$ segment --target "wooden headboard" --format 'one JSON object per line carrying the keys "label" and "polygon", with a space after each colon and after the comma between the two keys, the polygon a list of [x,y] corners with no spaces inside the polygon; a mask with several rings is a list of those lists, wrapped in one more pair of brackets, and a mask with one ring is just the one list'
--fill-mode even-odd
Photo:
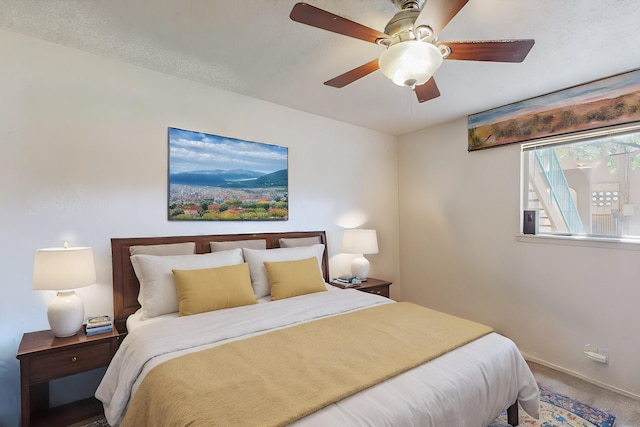
{"label": "wooden headboard", "polygon": [[195,242],[197,254],[210,252],[210,242],[218,242],[244,240],[266,240],[266,249],[279,248],[279,238],[307,238],[318,237],[325,246],[322,263],[323,277],[327,283],[329,279],[329,274],[326,235],[325,231],[306,231],[304,232],[284,232],[241,234],[182,236],[121,238],[111,238],[112,255],[113,287],[114,321],[116,327],[120,333],[126,332],[126,319],[141,307],[137,299],[140,287],[131,262],[129,248],[138,245],[152,245],[191,242]]}

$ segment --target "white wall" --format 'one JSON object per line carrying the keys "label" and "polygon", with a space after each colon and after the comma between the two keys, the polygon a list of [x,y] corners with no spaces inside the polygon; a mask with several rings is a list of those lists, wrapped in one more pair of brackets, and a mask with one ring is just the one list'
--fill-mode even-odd
{"label": "white wall", "polygon": [[[47,329],[46,307],[54,292],[31,291],[33,254],[38,247],[60,246],[65,239],[72,245],[93,246],[99,283],[77,291],[85,302],[87,316],[112,312],[110,241],[112,237],[230,233],[266,231],[327,230],[332,275],[347,274],[351,257],[339,254],[343,226],[361,226],[377,228],[381,253],[367,257],[372,261],[371,276],[398,281],[397,138],[333,121],[50,43],[0,30],[0,174],[1,226],[0,267],[3,293],[0,303],[0,425],[17,425],[19,417],[19,365],[15,355],[23,332]],[[171,126],[289,147],[290,220],[285,222],[167,222],[167,128]],[[399,298],[399,285],[392,286],[393,297]]]}
{"label": "white wall", "polygon": [[[515,341],[523,352],[542,361],[619,390],[640,396],[640,326],[638,266],[640,251],[516,242],[520,221],[519,203],[520,149],[518,144],[467,153],[467,120],[463,118],[404,136],[399,141],[400,259],[403,299],[488,324]],[[583,346],[589,343],[610,348],[610,362],[608,366],[591,361],[583,355]]]}

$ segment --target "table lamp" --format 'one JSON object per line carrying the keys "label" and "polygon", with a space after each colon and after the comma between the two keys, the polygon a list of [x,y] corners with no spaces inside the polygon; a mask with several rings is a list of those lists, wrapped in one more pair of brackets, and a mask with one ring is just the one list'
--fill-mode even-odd
{"label": "table lamp", "polygon": [[342,249],[344,253],[353,254],[358,254],[352,261],[351,267],[352,275],[363,281],[367,280],[370,267],[370,262],[362,255],[367,254],[373,254],[378,253],[378,248],[376,231],[371,229],[345,229],[343,236],[343,240]]}
{"label": "table lamp", "polygon": [[32,286],[34,290],[57,290],[57,296],[48,304],[47,316],[52,331],[56,337],[67,337],[75,335],[81,328],[84,320],[84,305],[80,297],[75,294],[74,289],[90,285],[96,283],[96,275],[92,247],[67,247],[66,241],[63,248],[50,248],[38,249],[35,255],[33,271],[33,281]]}

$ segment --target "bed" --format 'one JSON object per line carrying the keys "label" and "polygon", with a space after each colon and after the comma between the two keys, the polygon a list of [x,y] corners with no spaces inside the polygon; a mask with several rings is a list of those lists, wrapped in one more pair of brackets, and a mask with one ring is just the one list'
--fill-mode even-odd
{"label": "bed", "polygon": [[[506,409],[510,425],[517,425],[518,404],[537,419],[539,406],[537,385],[523,358],[512,341],[480,325],[420,307],[351,289],[330,287],[326,235],[323,231],[130,238],[112,238],[114,321],[118,331],[126,335],[95,395],[103,404],[109,425],[158,425],[214,425],[288,425],[300,427],[336,425],[364,425],[485,427]],[[220,306],[211,306],[200,285],[192,284],[215,277],[219,282],[239,279],[251,292],[249,303],[235,302],[237,291]],[[460,322],[461,343],[447,342],[459,333],[446,328],[425,340],[407,336],[404,343],[385,344],[380,337],[386,334],[393,340],[401,329],[429,335],[441,322]],[[161,268],[173,270],[174,294],[161,298],[155,294],[159,282],[153,282]],[[442,340],[446,349],[425,349],[421,342]],[[291,287],[291,270],[304,285]],[[405,354],[412,366],[394,366]],[[315,269],[321,282],[314,278],[300,280]],[[420,317],[403,319],[399,314],[414,312]]]}

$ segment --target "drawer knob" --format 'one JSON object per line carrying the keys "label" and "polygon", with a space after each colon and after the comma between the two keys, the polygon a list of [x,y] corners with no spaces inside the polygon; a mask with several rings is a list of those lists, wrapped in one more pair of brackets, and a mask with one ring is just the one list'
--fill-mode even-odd
{"label": "drawer knob", "polygon": [[77,361],[77,357],[75,356],[74,355],[71,359],[72,362],[76,362]]}

